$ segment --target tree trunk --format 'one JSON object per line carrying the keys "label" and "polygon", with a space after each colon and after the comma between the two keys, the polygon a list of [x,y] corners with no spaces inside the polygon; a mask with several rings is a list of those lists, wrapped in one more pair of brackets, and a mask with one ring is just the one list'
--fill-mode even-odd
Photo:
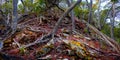
{"label": "tree trunk", "polygon": [[13,0],[13,10],[12,23],[12,29],[13,33],[16,31],[17,25],[18,14],[17,9],[18,0]]}
{"label": "tree trunk", "polygon": [[[34,8],[30,7],[30,11],[32,11],[32,9]],[[33,0],[31,0],[31,4],[33,4]]]}
{"label": "tree trunk", "polygon": [[0,7],[2,4],[2,0],[0,0]]}
{"label": "tree trunk", "polygon": [[23,4],[24,10],[25,15],[27,13],[27,9],[23,0],[21,0],[21,3]]}
{"label": "tree trunk", "polygon": [[112,12],[111,16],[112,14],[111,23],[111,31],[110,29],[111,34],[111,38],[114,39],[114,25],[115,13],[115,7],[114,6],[115,4],[113,2],[112,7]]}
{"label": "tree trunk", "polygon": [[[88,0],[86,0],[88,6],[89,12],[88,19],[88,23],[91,24],[92,18],[92,2],[93,4],[92,0],[90,0],[90,4],[89,5]],[[89,34],[90,32],[89,27],[87,27],[88,31]]]}
{"label": "tree trunk", "polygon": [[[73,9],[70,13],[72,22],[72,31],[75,32],[75,25],[74,14]],[[70,8],[71,4],[72,6],[73,0],[69,1],[71,0],[67,0],[67,3]]]}
{"label": "tree trunk", "polygon": [[98,7],[98,29],[101,30],[101,16],[100,12],[101,0],[99,0]]}

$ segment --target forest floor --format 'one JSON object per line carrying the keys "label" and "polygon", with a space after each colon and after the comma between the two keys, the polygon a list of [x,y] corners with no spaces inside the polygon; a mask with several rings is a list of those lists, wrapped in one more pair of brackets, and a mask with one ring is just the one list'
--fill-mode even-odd
{"label": "forest floor", "polygon": [[50,39],[47,36],[48,40],[40,40],[43,36],[49,34],[52,30],[54,27],[56,23],[60,17],[61,14],[57,13],[58,14],[54,14],[57,12],[46,12],[45,14],[39,17],[36,16],[36,14],[30,14],[23,19],[18,25],[18,29],[13,36],[8,38],[8,39],[4,41],[4,46],[1,51],[0,59],[6,60],[10,59],[15,60],[44,60],[42,59],[55,60],[57,59],[62,60],[62,59],[69,60],[85,60],[83,59],[90,60],[119,60],[120,58],[120,54],[113,50],[113,48],[105,43],[106,42],[102,42],[96,34],[97,33],[92,32],[89,34],[86,32],[87,28],[86,24],[82,22],[75,19],[76,31],[78,33],[72,33],[72,26],[70,17],[68,17],[64,18],[64,19],[59,27],[59,28],[56,34],[55,35],[54,39]]}

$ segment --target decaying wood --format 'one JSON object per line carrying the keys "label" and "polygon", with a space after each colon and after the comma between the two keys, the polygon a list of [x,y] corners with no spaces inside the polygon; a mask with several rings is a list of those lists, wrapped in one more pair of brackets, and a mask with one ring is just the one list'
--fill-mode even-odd
{"label": "decaying wood", "polygon": [[[104,41],[114,48],[113,49],[115,49],[117,53],[120,53],[120,47],[119,44],[115,41],[113,39],[110,38],[106,35],[100,32],[99,30],[92,26],[92,25],[85,21],[85,20],[82,20],[83,22],[86,23],[89,28],[92,29],[96,34],[100,35],[102,38],[104,38],[102,39]],[[76,20],[78,20],[77,17]],[[104,39],[104,40],[103,39]]]}

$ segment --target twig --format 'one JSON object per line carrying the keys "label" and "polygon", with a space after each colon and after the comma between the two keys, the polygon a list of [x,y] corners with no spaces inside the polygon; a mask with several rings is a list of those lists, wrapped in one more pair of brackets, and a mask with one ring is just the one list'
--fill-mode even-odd
{"label": "twig", "polygon": [[[49,32],[43,28],[39,29],[33,29],[36,27],[33,28],[29,26],[25,26],[29,29],[28,30],[35,32]],[[39,28],[38,26],[37,28]]]}
{"label": "twig", "polygon": [[26,48],[39,43],[47,42],[51,39],[52,35],[50,34],[46,35],[45,35],[41,37],[40,37],[35,41],[32,43],[30,43],[27,45],[22,46],[21,48],[24,48],[22,47]]}
{"label": "twig", "polygon": [[36,18],[30,19],[23,23],[18,24],[18,26],[21,25],[27,24],[29,22],[33,20],[39,19],[38,18],[37,16]]}
{"label": "twig", "polygon": [[19,48],[21,47],[19,43],[14,39],[13,39],[15,43],[16,43]]}

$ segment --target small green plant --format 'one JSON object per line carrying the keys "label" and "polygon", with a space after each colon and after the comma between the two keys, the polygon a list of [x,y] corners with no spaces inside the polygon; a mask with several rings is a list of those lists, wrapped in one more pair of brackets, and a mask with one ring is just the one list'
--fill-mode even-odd
{"label": "small green plant", "polygon": [[34,6],[32,11],[36,13],[37,15],[40,14],[41,11],[45,11],[44,10],[46,7],[45,2],[44,4],[45,0],[38,0],[32,5]]}
{"label": "small green plant", "polygon": [[13,7],[12,6],[12,2],[7,2],[1,5],[1,9],[2,9],[4,14],[7,14],[12,12]]}
{"label": "small green plant", "polygon": [[19,49],[21,54],[24,54],[25,53],[25,49],[26,48],[22,47]]}

